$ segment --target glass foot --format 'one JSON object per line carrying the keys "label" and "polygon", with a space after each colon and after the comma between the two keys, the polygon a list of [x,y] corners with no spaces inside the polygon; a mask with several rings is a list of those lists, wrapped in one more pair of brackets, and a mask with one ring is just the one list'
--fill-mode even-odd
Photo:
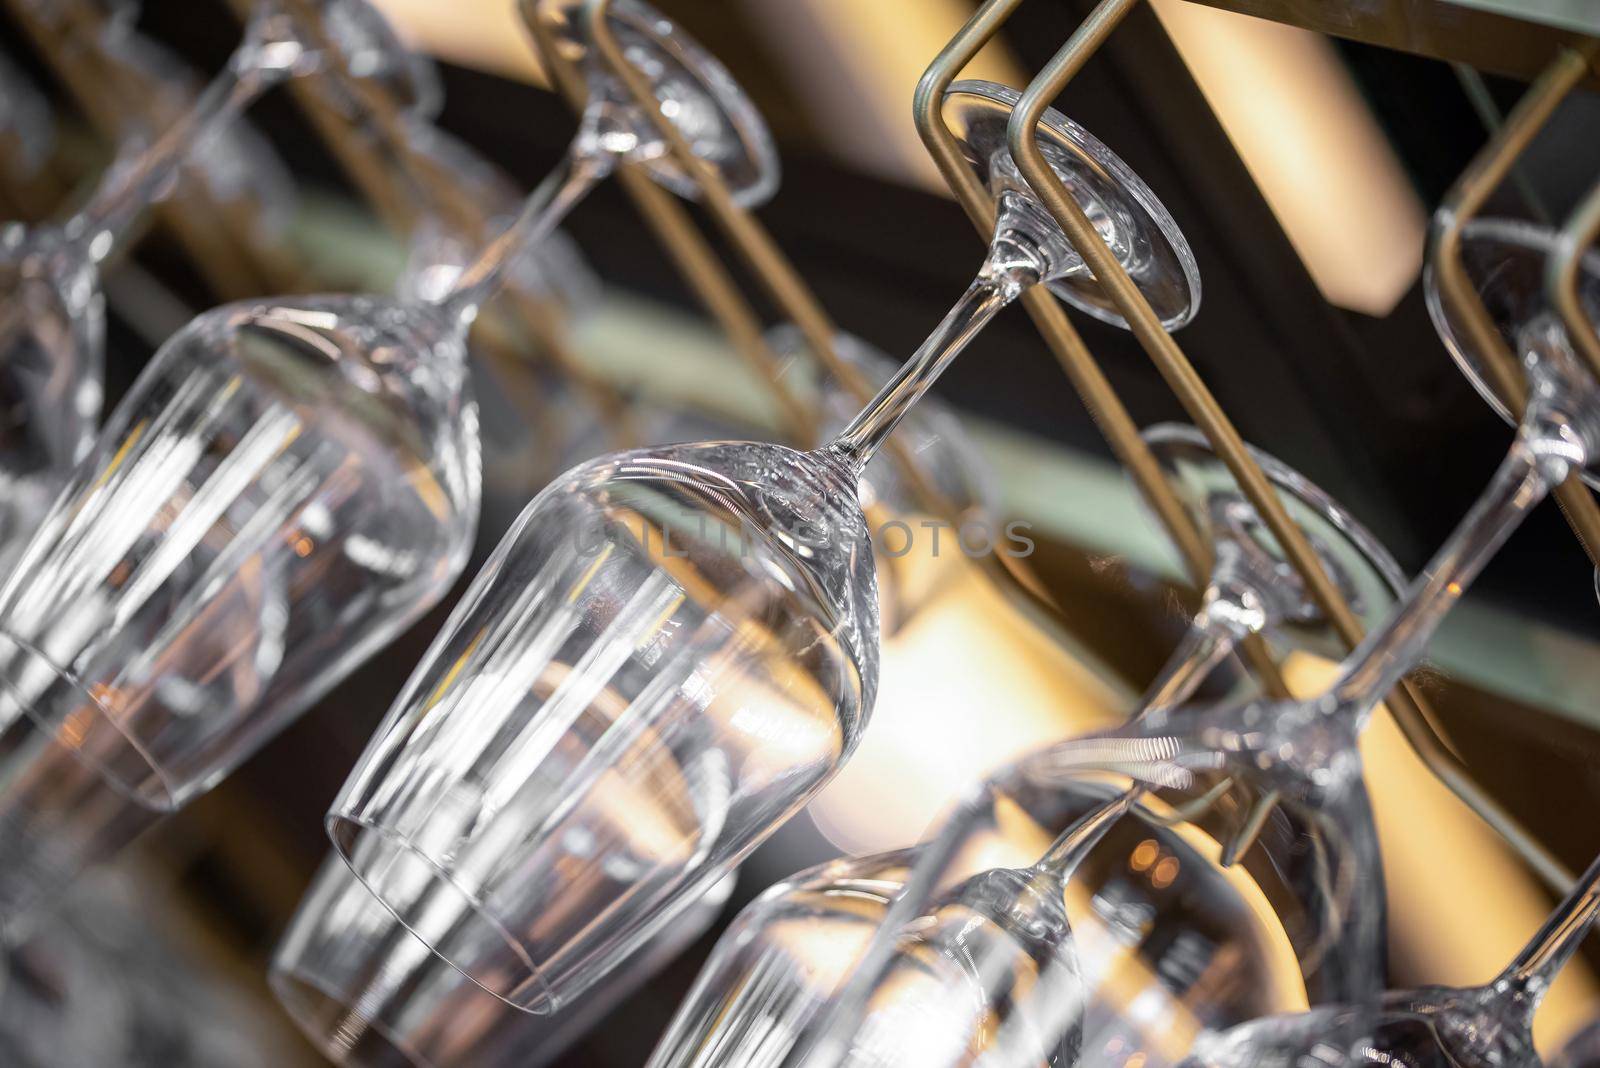
{"label": "glass foot", "polygon": [[[1175,221],[1147,185],[1112,151],[1071,120],[1052,109],[1045,112],[1039,123],[1039,144],[1044,157],[1083,208],[1169,331],[1183,326],[1195,316],[1200,302],[1200,277],[1195,257]],[[961,81],[944,94],[944,117],[970,163],[990,189],[1027,190],[1007,150],[1006,129],[1020,94],[1008,87],[984,81]],[[1123,328],[1127,322],[1081,260],[1077,269],[1047,283],[1059,297],[1088,314]]]}
{"label": "glass foot", "polygon": [[[748,208],[767,201],[776,190],[780,174],[777,153],[765,121],[725,67],[674,23],[640,0],[615,0],[609,11],[610,24],[626,59],[646,77],[663,110],[689,142],[697,156],[713,164],[739,204]],[[570,1],[553,14],[553,24],[563,56],[581,66],[593,62],[582,20],[582,4]],[[657,181],[684,198],[697,199],[698,186],[665,151],[640,159]],[[625,89],[590,74],[592,90],[605,93],[611,103],[620,105],[642,145],[659,140],[648,116],[634,114]]]}
{"label": "glass foot", "polygon": [[[1556,232],[1546,227],[1517,220],[1488,218],[1472,220],[1462,229],[1461,258],[1466,275],[1502,337],[1515,355],[1522,357],[1519,333],[1549,308],[1545,293],[1546,263],[1557,242]],[[1518,420],[1490,385],[1481,354],[1472,343],[1465,322],[1442,297],[1430,262],[1425,273],[1425,296],[1429,314],[1446,349],[1477,392],[1507,423],[1515,425]],[[1591,320],[1600,324],[1600,252],[1589,252],[1581,262],[1580,297]],[[1600,477],[1591,469],[1582,476],[1593,486],[1600,487]]]}
{"label": "glass foot", "polygon": [[[1159,424],[1146,430],[1143,436],[1202,536],[1219,549],[1231,544],[1243,566],[1244,581],[1266,597],[1272,597],[1279,632],[1294,642],[1340,660],[1345,652],[1298,574],[1200,430],[1186,424]],[[1365,628],[1370,630],[1385,618],[1407,583],[1404,573],[1382,543],[1339,503],[1303,475],[1253,447],[1250,452],[1276,490],[1291,517],[1308,536],[1326,570]]]}

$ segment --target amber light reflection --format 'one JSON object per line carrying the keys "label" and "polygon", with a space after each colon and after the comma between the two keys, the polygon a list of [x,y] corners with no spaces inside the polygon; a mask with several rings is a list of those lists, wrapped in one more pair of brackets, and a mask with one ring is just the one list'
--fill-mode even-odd
{"label": "amber light reflection", "polygon": [[[1120,720],[1129,700],[1098,679],[1090,668],[1043,638],[965,561],[942,559],[927,564],[963,570],[884,647],[882,685],[873,720],[854,759],[809,809],[819,827],[842,851],[867,852],[900,847],[920,839],[928,824],[970,784],[1017,755],[1061,738]],[[1383,850],[1396,959],[1407,963],[1406,981],[1477,985],[1501,969],[1546,916],[1552,902],[1500,841],[1422,766],[1382,708],[1363,738],[1362,748]],[[1592,971],[1576,960],[1554,986],[1535,1024],[1540,1047],[1549,1051],[1600,1011],[1600,986]],[[1295,692],[1312,693],[1332,678],[1331,662],[1298,654],[1285,667]],[[1025,834],[1020,843],[989,843],[993,863],[1014,864],[1032,848]]]}

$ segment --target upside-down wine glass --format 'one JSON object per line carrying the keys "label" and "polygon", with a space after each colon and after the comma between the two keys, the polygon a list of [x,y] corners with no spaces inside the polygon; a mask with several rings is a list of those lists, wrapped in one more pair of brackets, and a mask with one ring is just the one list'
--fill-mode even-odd
{"label": "upside-down wine glass", "polygon": [[[578,467],[541,492],[496,550],[390,712],[328,816],[329,835],[360,877],[433,948],[489,990],[530,1011],[549,1011],[580,991],[679,911],[816,793],[855,748],[877,687],[878,621],[872,550],[856,489],[862,470],[909,408],[982,325],[1029,285],[1051,280],[1086,301],[1083,263],[1016,174],[1003,145],[1011,91],[970,81],[953,87],[946,98],[975,166],[991,180],[1001,206],[991,253],[967,293],[883,391],[832,442],[808,454],[770,443],[714,442],[618,454]],[[1053,112],[1044,125],[1055,161],[1104,224],[1113,247],[1141,253],[1130,266],[1174,325],[1189,318],[1197,292],[1188,248],[1153,194],[1103,146]]]}
{"label": "upside-down wine glass", "polygon": [[1201,1036],[1185,1068],[1254,1068],[1304,1064],[1388,1066],[1402,1064],[1414,1068],[1541,1068],[1532,1033],[1533,1018],[1546,991],[1589,933],[1600,910],[1600,861],[1598,857],[1534,936],[1498,976],[1477,988],[1433,987],[1388,992],[1360,1004],[1319,1006],[1305,1013],[1271,1016],[1217,1034]]}
{"label": "upside-down wine glass", "polygon": [[736,876],[730,875],[708,891],[675,923],[641,946],[624,966],[555,1016],[536,1016],[515,1010],[488,994],[435,955],[382,906],[337,855],[327,857],[274,953],[268,981],[277,999],[306,1037],[331,1060],[348,1068],[379,1068],[469,1065],[473,1068],[532,1068],[549,1063],[712,926],[731,895]]}
{"label": "upside-down wine glass", "polygon": [[[987,782],[923,845],[896,855],[907,863],[903,877],[879,876],[894,891],[873,920],[874,935],[830,959],[838,966],[825,973],[794,954],[755,984],[747,951],[730,947],[752,936],[742,926],[706,968],[719,977],[698,982],[654,1056],[656,1067],[778,1064],[807,1027],[840,997],[836,985],[847,975],[873,975],[869,993],[845,993],[882,1009],[861,1033],[856,1058],[883,1063],[896,1048],[916,1064],[954,1063],[974,1054],[982,1036],[1017,1011],[1043,1013],[1041,1032],[1059,1031],[1050,1045],[1060,1063],[1080,1030],[1054,1012],[1072,1009],[1072,998],[1041,997],[1027,986],[1048,969],[1055,987],[1075,976],[1127,976],[1135,959],[1151,974],[1176,975],[1163,924],[1132,924],[1123,938],[1074,946],[1076,924],[1067,920],[1068,880],[1098,837],[1085,831],[1117,815],[1108,806],[1134,804],[1138,788],[1108,802],[1098,785],[1029,781],[1029,759],[1025,758]],[[1162,423],[1143,434],[1180,500],[1214,548],[1215,565],[1198,614],[1141,703],[1142,715],[1157,715],[1185,700],[1244,636],[1268,632],[1295,646],[1325,646],[1326,620],[1204,436],[1193,427]],[[1207,1027],[1223,1027],[1260,1014],[1266,1002],[1237,994],[1260,986],[1218,962],[1207,981],[1178,990],[1145,983],[1132,992],[1087,979],[1082,990],[1090,1009],[1082,1031],[1097,1049],[1148,1047],[1147,1065],[1172,1064],[1188,1047],[1150,1041],[1162,1022],[1185,1018]],[[1357,520],[1309,480],[1272,457],[1251,450],[1345,598],[1365,621],[1382,617],[1405,582],[1396,564]],[[1024,859],[1027,868],[972,869],[1019,820],[1036,830],[1069,824],[1052,847]],[[1233,939],[1191,933],[1184,952],[1193,958],[1253,967],[1259,957],[1225,950]],[[1303,937],[1284,931],[1303,962],[1331,938],[1317,916]],[[1135,1017],[1116,1012],[1118,993],[1142,999],[1149,1011]],[[940,1027],[916,1015],[919,1002],[936,1007]],[[1320,896],[1286,885],[1278,900]],[[1200,880],[1199,857],[1181,870]],[[1279,862],[1289,882],[1295,865]]]}
{"label": "upside-down wine glass", "polygon": [[199,97],[188,113],[164,128],[144,147],[128,145],[85,205],[60,225],[0,227],[0,428],[0,568],[10,562],[60,486],[63,475],[88,451],[100,412],[103,392],[103,307],[98,270],[147,205],[164,194],[180,163],[212,133],[225,126],[265,90],[293,76],[318,76],[335,63],[356,66],[384,77],[404,55],[379,15],[362,0],[317,0],[319,12],[343,11],[349,32],[339,43],[341,56],[330,56],[302,46],[303,26],[280,0],[262,0],[225,69]]}
{"label": "upside-down wine glass", "polygon": [[[1113,763],[1150,770],[1192,767],[1223,770],[1263,790],[1276,791],[1295,808],[1328,817],[1344,827],[1361,875],[1378,870],[1375,850],[1362,862],[1362,844],[1374,842],[1356,739],[1375,708],[1420,658],[1434,632],[1472,580],[1531,509],[1572,472],[1590,472],[1600,446],[1600,389],[1573,351],[1561,325],[1552,314],[1538,309],[1537,288],[1504,305],[1510,312],[1534,315],[1515,336],[1531,388],[1528,403],[1511,449],[1482,496],[1406,594],[1399,608],[1347,658],[1327,692],[1305,701],[1228,703],[1198,708],[1054,746],[1030,769],[1047,776]],[[1489,228],[1467,233],[1475,259],[1506,267],[1527,254],[1527,243]],[[834,1027],[815,1045],[819,1053],[808,1064],[838,1063],[842,1058],[845,1027]],[[1600,275],[1586,262],[1581,289],[1591,316],[1600,303]],[[1474,350],[1461,348],[1463,358],[1477,360]]]}
{"label": "upside-down wine glass", "polygon": [[206,790],[294,716],[439,599],[463,566],[476,522],[480,487],[476,409],[466,389],[465,336],[478,307],[569,206],[559,177],[534,190],[514,224],[493,241],[432,301],[342,295],[239,302],[202,315],[162,346],[32,538],[0,602],[0,836],[0,920],[18,916],[78,869],[126,841],[129,821],[148,822]]}
{"label": "upside-down wine glass", "polygon": [[[894,633],[937,596],[954,570],[915,550],[916,542],[908,521],[927,512],[927,505],[907,482],[901,467],[890,457],[878,457],[868,464],[859,485],[863,510],[876,536],[881,627],[885,636]],[[896,431],[904,455],[949,506],[954,526],[947,541],[966,537],[970,528],[977,528],[975,543],[990,552],[1002,534],[994,528],[998,506],[995,478],[954,409],[932,395],[922,398]],[[822,367],[799,328],[786,322],[770,329],[765,336],[766,345],[782,361],[780,373],[802,397],[812,398],[820,415],[824,435],[846,427],[859,408],[856,397]],[[870,389],[881,389],[893,378],[901,365],[860,337],[840,331],[834,337],[834,355],[860,373]],[[889,545],[890,539],[903,537],[903,545]],[[903,529],[892,534],[894,524]]]}

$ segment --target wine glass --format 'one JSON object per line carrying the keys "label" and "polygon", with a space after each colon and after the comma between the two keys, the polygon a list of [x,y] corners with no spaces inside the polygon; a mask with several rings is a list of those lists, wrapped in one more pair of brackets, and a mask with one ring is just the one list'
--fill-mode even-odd
{"label": "wine glass", "polygon": [[[98,269],[146,206],[163,195],[180,163],[213,132],[224,127],[262,92],[287,78],[320,74],[335,64],[384,73],[397,62],[392,35],[354,35],[339,42],[341,53],[336,58],[303,46],[306,27],[281,0],[266,0],[257,9],[224,72],[199,97],[187,114],[167,125],[147,146],[128,145],[85,205],[60,226],[0,226],[0,410],[0,546],[8,551],[0,566],[10,562],[23,537],[34,529],[65,473],[90,447],[103,396],[103,311]],[[316,10],[325,13],[337,7],[362,10],[345,24],[372,30],[386,25],[362,0],[319,0]]]}
{"label": "wine glass", "polygon": [[[860,483],[861,506],[877,536],[881,626],[885,634],[893,633],[921,608],[936,598],[954,570],[930,565],[927,553],[916,553],[917,539],[908,520],[929,510],[927,504],[909,484],[893,457],[878,457],[868,464]],[[953,513],[951,540],[962,530],[976,528],[975,542],[992,545],[1001,533],[993,528],[999,504],[996,480],[954,409],[934,397],[924,397],[896,432],[905,455]],[[785,323],[771,328],[765,335],[766,346],[781,360],[780,373],[799,395],[813,399],[826,435],[844,428],[859,408],[856,397],[833,376],[825,373],[799,327]],[[853,335],[838,331],[834,339],[835,356],[859,372],[869,388],[880,389],[892,379],[899,365],[871,344]],[[887,544],[903,534],[905,544]],[[896,524],[904,529],[898,534],[889,533]]]}
{"label": "wine glass", "polygon": [[[980,842],[994,837],[1007,812],[1028,811],[1018,798],[1054,789],[1076,797],[1083,784],[1054,775],[1049,749],[1002,772],[955,812],[919,851],[905,886],[852,979],[815,1030],[821,1035],[850,1035],[845,1062],[883,1064],[906,1043],[900,1031],[918,1026],[903,1011],[911,976],[948,1022],[958,1018],[952,1006],[967,1006],[966,1031],[917,1048],[924,1063],[963,1063],[977,1055],[970,1037],[986,1031],[1008,1036],[1004,1041],[1049,1048],[1032,1059],[1072,1064],[1080,1030],[1070,1011],[1095,992],[1078,988],[1073,930],[1059,910],[1081,851],[1095,845],[1083,826],[1071,827],[1020,876],[1015,868],[984,871],[961,878]],[[1164,720],[1244,638],[1267,631],[1302,647],[1327,645],[1327,622],[1219,457],[1194,427],[1161,423],[1142,435],[1197,528],[1213,545],[1215,564],[1198,615],[1142,700],[1136,721]],[[1301,474],[1253,447],[1250,451],[1342,593],[1366,622],[1381,618],[1405,582],[1396,563],[1360,522]],[[1291,828],[1293,847],[1279,851],[1272,866],[1282,880],[1279,910],[1306,972],[1341,991],[1369,981],[1381,945],[1342,945],[1340,912],[1301,857],[1317,854],[1312,832]],[[961,937],[982,931],[983,968],[930,970],[926,930],[942,931],[954,917]],[[1115,1011],[1093,1022],[1092,1035],[1101,1046],[1138,1042],[1137,1024]],[[1142,797],[1142,783],[1118,799],[1125,808]],[[1101,820],[1120,816],[1111,803],[1101,803]],[[930,956],[961,960],[962,953],[941,950]],[[1052,976],[1050,985],[1036,989],[1041,970]],[[1232,865],[1231,847],[1222,849],[1221,861]]]}
{"label": "wine glass", "polygon": [[614,975],[555,1016],[539,1017],[513,1010],[488,995],[432,953],[396,920],[336,856],[325,860],[275,952],[268,981],[280,1003],[308,1039],[332,1061],[354,1068],[385,1068],[392,1065],[471,1065],[477,1068],[531,1068],[548,1063],[704,933],[720,913],[732,893],[734,876],[726,878],[690,907],[679,921],[644,944]]}
{"label": "wine glass", "polygon": [[[1559,238],[1555,230],[1527,221],[1492,217],[1471,219],[1463,225],[1459,254],[1462,268],[1504,341],[1515,349],[1519,332],[1545,307],[1544,275],[1548,258]],[[1514,425],[1518,420],[1491,386],[1459,313],[1438,289],[1431,261],[1425,271],[1425,303],[1434,326],[1455,363],[1486,403],[1507,422]],[[1580,287],[1580,299],[1592,319],[1600,319],[1600,288],[1588,283]],[[1583,257],[1579,268],[1586,279],[1600,276],[1600,251],[1590,250]],[[1581,474],[1594,486],[1593,474],[1585,470]]]}
{"label": "wine glass", "polygon": [[[1508,456],[1476,505],[1410,588],[1398,609],[1346,659],[1334,684],[1324,694],[1302,701],[1252,701],[1186,709],[1175,715],[1141,719],[1122,729],[1058,744],[1031,765],[1034,773],[1071,775],[1075,767],[1122,763],[1122,767],[1219,769],[1276,795],[1311,818],[1344,828],[1352,863],[1347,877],[1363,884],[1379,871],[1356,738],[1375,707],[1421,656],[1434,631],[1467,586],[1532,507],[1571,472],[1585,470],[1600,443],[1600,390],[1572,351],[1564,330],[1552,314],[1538,310],[1515,336],[1531,386],[1529,402]],[[1504,239],[1504,232],[1489,229],[1470,234],[1474,258],[1493,263],[1495,247],[1507,263],[1525,255],[1525,241]],[[1350,922],[1359,928],[1369,922],[1359,896],[1351,907]],[[1588,269],[1581,281],[1592,303],[1600,275]],[[818,1063],[830,1063],[832,1047],[824,1042]]]}
{"label": "wine glass", "polygon": [[113,1065],[135,1068],[207,1068],[216,1065],[261,1068],[285,1063],[290,1050],[244,990],[218,975],[151,911],[148,895],[156,888],[110,873],[80,882],[55,916],[25,943],[0,952],[0,1054],[8,1068],[87,1068]]}
{"label": "wine glass", "polygon": [[[776,152],[764,122],[726,69],[672,22],[638,0],[624,0],[613,7],[609,17],[627,56],[648,78],[661,110],[687,137],[696,156],[715,166],[738,202],[749,207],[767,199],[776,188],[779,173]],[[697,197],[697,186],[671,159],[665,140],[622,88],[585,60],[589,90],[578,133],[561,161],[539,187],[531,203],[498,240],[526,245],[554,230],[558,223],[621,163],[638,163],[660,184],[686,197]],[[589,51],[583,32],[574,20],[560,21],[559,46],[570,55],[585,57]],[[469,265],[455,284],[461,301],[479,303],[477,265]]]}
{"label": "wine glass", "polygon": [[[203,791],[440,598],[463,566],[477,519],[480,482],[476,409],[466,389],[465,337],[477,310],[568,207],[558,178],[533,191],[516,219],[429,301],[367,296],[327,296],[239,302],[202,315],[162,346],[35,533],[0,598],[0,857],[0,917],[18,918],[85,865],[126,840],[125,823],[172,811]],[[110,788],[125,802],[97,801],[87,819],[85,796]],[[273,52],[296,62],[299,45]]]}
{"label": "wine glass", "polygon": [[[962,913],[961,888],[986,871],[1022,872],[1039,868],[1052,842],[1119,800],[1124,780],[1082,780],[1077,791],[1039,788],[1019,778],[1003,791],[987,791],[996,802],[984,836],[972,835],[941,891],[955,891],[943,913],[908,931],[908,967],[898,988],[885,992],[878,1036],[896,1042],[901,1062],[933,1066],[969,1036],[950,1024],[982,1015],[978,1001],[946,998],[926,981],[944,969],[959,971],[971,990],[970,963],[998,964],[990,975],[1005,976],[1008,963],[1037,974],[1037,960],[987,954],[1030,929],[1027,921],[1046,916],[1073,929],[1077,969],[1091,1004],[1083,1032],[1085,1061],[1143,1050],[1151,1063],[1177,1063],[1198,1026],[1223,1026],[1306,1003],[1295,955],[1257,883],[1217,864],[1218,846],[1193,826],[1175,820],[1151,797],[1105,828],[1101,841],[1079,858],[1061,903],[1048,894],[1026,896],[1033,908],[1005,930],[983,919],[971,923],[972,944],[949,922]],[[746,908],[723,935],[652,1056],[650,1066],[769,1068],[785,1062],[807,1027],[841,997],[840,989],[882,931],[925,847],[871,857],[835,861],[780,883]],[[1101,1017],[1129,1018],[1129,1004],[1140,1006],[1132,1033],[1098,1029]],[[1074,1002],[1068,992],[1036,1003],[1070,1010]],[[986,882],[968,886],[970,903]]]}
{"label": "wine glass", "polygon": [[[1081,300],[1083,262],[1017,176],[1003,145],[1009,89],[969,81],[951,88],[949,106],[982,141],[967,141],[975,166],[991,178],[1001,206],[992,251],[968,291],[902,370],[832,442],[809,454],[771,443],[711,442],[613,455],[572,470],[541,492],[496,550],[378,731],[327,818],[330,836],[357,873],[426,942],[490,991],[531,1011],[549,1011],[588,985],[718,878],[818,790],[855,748],[877,687],[878,615],[872,548],[855,487],[879,445],[977,330],[1031,283],[1067,280]],[[1148,251],[1141,263],[1193,263],[1180,237],[1147,188],[1100,143],[1053,112],[1044,121],[1055,159],[1106,225],[1114,248]],[[1150,278],[1175,323],[1190,316],[1196,290],[1181,273]]]}
{"label": "wine glass", "polygon": [[1589,933],[1600,910],[1600,861],[1598,857],[1527,945],[1501,973],[1484,986],[1474,988],[1434,987],[1388,992],[1366,1003],[1320,1006],[1306,1013],[1271,1016],[1199,1039],[1185,1068],[1242,1068],[1300,1064],[1389,1065],[1400,1063],[1421,1068],[1538,1068],[1542,1063],[1534,1047],[1532,1021],[1544,993]]}
{"label": "wine glass", "polygon": [[[238,117],[209,131],[192,145],[183,163],[184,171],[198,178],[213,202],[240,207],[253,231],[263,239],[281,241],[295,215],[297,195],[294,178],[269,141],[242,117]],[[145,138],[149,129],[181,121],[204,89],[198,74],[170,50],[127,25],[127,19],[112,19],[91,43],[98,61],[111,69],[112,84],[145,91],[126,100],[116,96],[107,102],[123,110],[118,122],[128,138]]]}

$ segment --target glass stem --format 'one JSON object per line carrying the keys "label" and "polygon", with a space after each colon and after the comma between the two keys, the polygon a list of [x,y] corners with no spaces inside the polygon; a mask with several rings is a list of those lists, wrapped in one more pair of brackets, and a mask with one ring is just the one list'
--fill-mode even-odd
{"label": "glass stem", "polygon": [[1600,857],[1597,857],[1528,944],[1523,948],[1494,985],[1525,997],[1530,1014],[1559,971],[1573,955],[1590,932],[1600,911]]}
{"label": "glass stem", "polygon": [[1211,587],[1206,593],[1206,606],[1195,618],[1181,641],[1146,692],[1135,718],[1155,726],[1164,719],[1167,711],[1185,702],[1211,672],[1232,653],[1247,632],[1226,614],[1212,611],[1216,587]]}
{"label": "glass stem", "polygon": [[1036,247],[998,234],[985,262],[974,281],[932,333],[863,410],[823,449],[859,473],[863,471],[883,442],[950,363],[1000,310],[1044,276],[1045,266]]}
{"label": "glass stem", "polygon": [[120,238],[148,205],[166,196],[168,184],[199,143],[228,124],[265,91],[286,78],[290,72],[281,66],[261,66],[236,55],[228,68],[212,81],[182,118],[164,130],[156,140],[131,159],[117,159],[89,202],[66,223],[67,232],[97,264],[109,255]]}
{"label": "glass stem", "polygon": [[1051,875],[1064,882],[1076,869],[1084,857],[1104,836],[1113,824],[1124,815],[1144,792],[1143,784],[1135,786],[1082,816],[1063,832],[1034,866],[1034,872]]}
{"label": "glass stem", "polygon": [[[1525,422],[1490,484],[1449,539],[1410,586],[1400,606],[1384,625],[1372,631],[1347,660],[1348,665],[1329,692],[1336,709],[1350,709],[1361,722],[1420,659],[1436,630],[1467,587],[1526,516],[1570,470],[1570,458],[1560,454],[1555,444]],[[1562,449],[1570,449],[1570,441],[1560,443]]]}
{"label": "glass stem", "polygon": [[453,319],[470,322],[480,306],[498,290],[508,269],[520,254],[545,239],[577,204],[611,173],[616,161],[609,153],[583,152],[574,147],[569,149],[559,165],[530,195],[514,222],[479,253],[456,278],[451,289],[435,303]]}

